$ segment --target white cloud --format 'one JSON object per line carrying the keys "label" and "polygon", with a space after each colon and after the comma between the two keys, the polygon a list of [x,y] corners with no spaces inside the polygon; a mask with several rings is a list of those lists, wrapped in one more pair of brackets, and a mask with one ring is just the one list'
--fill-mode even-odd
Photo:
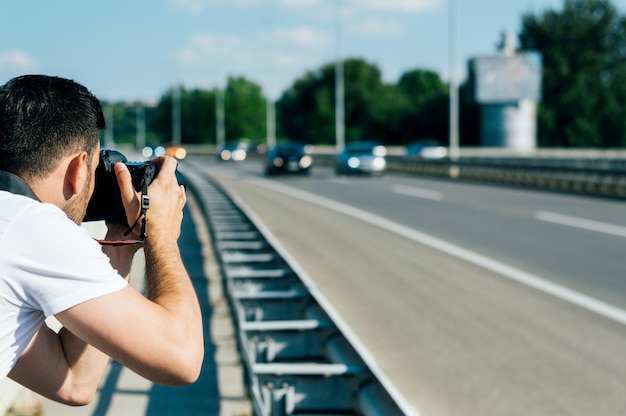
{"label": "white cloud", "polygon": [[295,78],[322,64],[326,53],[323,49],[332,43],[332,35],[306,26],[300,27],[282,28],[248,37],[212,34],[195,34],[189,37],[186,43],[172,58],[181,76],[196,85],[210,86],[222,83],[230,75],[238,74],[261,83],[271,96],[277,98],[280,91],[284,90]]}
{"label": "white cloud", "polygon": [[439,10],[443,5],[443,0],[352,0],[351,4],[354,6],[361,6],[369,9],[389,11],[396,11],[418,13],[435,10]]}
{"label": "white cloud", "polygon": [[287,6],[304,7],[308,7],[320,5],[322,4],[321,0],[282,0],[282,4],[283,4]]}
{"label": "white cloud", "polygon": [[168,0],[169,7],[176,9],[182,9],[194,14],[202,13],[206,9],[210,9],[213,7],[224,6],[247,7],[263,3],[265,0]]}
{"label": "white cloud", "polygon": [[190,37],[190,46],[203,52],[210,53],[227,53],[242,46],[244,40],[238,36],[232,35],[199,34],[195,34]]}
{"label": "white cloud", "polygon": [[35,58],[23,51],[17,50],[12,50],[5,52],[0,52],[0,70],[6,71],[29,72],[35,72],[39,69],[39,65]]}
{"label": "white cloud", "polygon": [[357,24],[356,31],[361,34],[365,35],[380,36],[398,36],[404,34],[404,26],[400,22],[393,20],[385,20],[377,18],[367,18]]}
{"label": "white cloud", "polygon": [[327,46],[333,37],[323,31],[310,27],[300,26],[302,27],[296,27],[276,29],[269,34],[270,39],[274,42],[284,45],[289,45],[315,49]]}
{"label": "white cloud", "polygon": [[[215,7],[225,6],[240,7],[245,8],[258,5],[266,5],[268,6],[275,5],[276,0],[168,0],[169,7],[176,9],[182,9],[194,14],[200,13]],[[279,0],[278,3],[288,7],[304,7],[321,6],[324,2],[321,0]]]}

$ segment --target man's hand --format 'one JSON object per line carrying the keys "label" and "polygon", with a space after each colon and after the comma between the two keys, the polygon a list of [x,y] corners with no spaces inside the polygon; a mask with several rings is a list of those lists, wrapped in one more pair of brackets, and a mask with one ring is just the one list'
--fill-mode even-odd
{"label": "man's hand", "polygon": [[173,157],[163,156],[152,160],[157,168],[157,175],[148,188],[148,194],[150,198],[150,206],[148,210],[148,239],[152,241],[158,240],[163,241],[176,242],[180,235],[183,216],[182,211],[187,199],[184,186],[178,184],[176,173],[177,161]]}
{"label": "man's hand", "polygon": [[[159,238],[176,241],[180,235],[182,220],[182,210],[186,202],[185,186],[179,185],[175,174],[177,162],[173,157],[163,156],[151,161],[156,165],[158,173],[148,188],[148,195],[150,199],[150,205],[147,213],[148,221],[148,234],[153,240]],[[120,190],[122,203],[125,209],[128,225],[134,224],[141,215],[141,193],[136,191],[133,186],[131,175],[125,164],[120,162],[115,165],[114,169]],[[135,226],[129,238],[139,239],[140,233],[140,227]]]}
{"label": "man's hand", "polygon": [[[121,198],[125,211],[128,225],[134,225],[141,213],[141,193],[136,191],[133,185],[130,172],[124,163],[119,162],[114,165],[114,171],[116,175],[117,182],[120,189]],[[120,235],[116,236],[107,236],[107,239],[139,239],[140,235],[140,227],[134,227],[131,233],[126,236],[122,235],[128,228],[121,229],[119,224],[107,224],[110,233],[119,233]]]}

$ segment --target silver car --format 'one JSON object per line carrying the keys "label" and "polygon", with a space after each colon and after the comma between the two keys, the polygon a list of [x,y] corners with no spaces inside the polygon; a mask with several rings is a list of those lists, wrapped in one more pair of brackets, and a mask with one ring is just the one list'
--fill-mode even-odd
{"label": "silver car", "polygon": [[369,142],[356,142],[346,144],[341,152],[337,156],[335,172],[339,175],[344,174],[350,174],[357,173],[375,175],[382,175],[386,169],[386,161],[385,157],[387,152],[385,147],[377,143]]}

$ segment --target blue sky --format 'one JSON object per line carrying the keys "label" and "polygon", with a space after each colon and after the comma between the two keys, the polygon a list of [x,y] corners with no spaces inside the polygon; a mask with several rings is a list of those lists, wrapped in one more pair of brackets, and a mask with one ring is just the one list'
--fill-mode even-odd
{"label": "blue sky", "polygon": [[[362,58],[379,67],[386,82],[395,82],[403,72],[416,68],[434,70],[447,80],[450,72],[448,3],[456,4],[457,27],[458,77],[463,79],[467,60],[472,57],[493,54],[502,32],[518,33],[523,13],[539,14],[548,9],[562,9],[564,0],[203,0],[111,0],[96,2],[77,0],[40,1],[36,0],[0,0],[0,83],[22,73],[43,73],[71,78],[84,84],[102,100],[157,100],[170,86],[181,83],[188,87],[212,88],[225,82],[228,75],[243,76],[261,85],[268,96],[276,98],[300,76],[335,60],[339,43],[342,56]],[[621,14],[626,10],[626,0],[613,0]],[[336,27],[340,20],[339,37]]]}

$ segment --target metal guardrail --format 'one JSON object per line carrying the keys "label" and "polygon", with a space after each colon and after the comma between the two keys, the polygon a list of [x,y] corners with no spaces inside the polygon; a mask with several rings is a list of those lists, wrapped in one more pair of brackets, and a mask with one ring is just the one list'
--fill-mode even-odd
{"label": "metal guardrail", "polygon": [[[460,148],[460,158],[456,161],[444,160],[426,160],[404,156],[405,148],[401,146],[389,146],[387,159],[389,172],[430,176],[450,179],[492,183],[508,186],[518,186],[552,191],[621,198],[626,198],[626,149],[539,149],[532,151],[522,152],[504,148]],[[334,166],[336,158],[334,146],[316,146],[314,157],[316,166]],[[195,146],[191,145],[187,148],[190,153],[216,155],[214,146]],[[264,155],[252,154],[250,159],[263,159]]]}
{"label": "metal guardrail", "polygon": [[[389,172],[430,176],[460,180],[491,183],[510,186],[517,186],[563,192],[622,198],[626,198],[626,158],[601,158],[517,157],[466,157],[453,162],[447,159],[437,160],[425,160],[392,155],[387,157],[387,168]],[[336,156],[328,154],[316,154],[315,163],[319,165],[334,166]]]}
{"label": "metal guardrail", "polygon": [[203,208],[212,234],[212,240],[235,318],[240,350],[246,370],[254,414],[260,416],[317,414],[334,415],[411,415],[415,414],[354,342],[320,294],[316,292],[291,263],[251,215],[209,176],[182,162],[180,167],[188,182],[189,187]]}

